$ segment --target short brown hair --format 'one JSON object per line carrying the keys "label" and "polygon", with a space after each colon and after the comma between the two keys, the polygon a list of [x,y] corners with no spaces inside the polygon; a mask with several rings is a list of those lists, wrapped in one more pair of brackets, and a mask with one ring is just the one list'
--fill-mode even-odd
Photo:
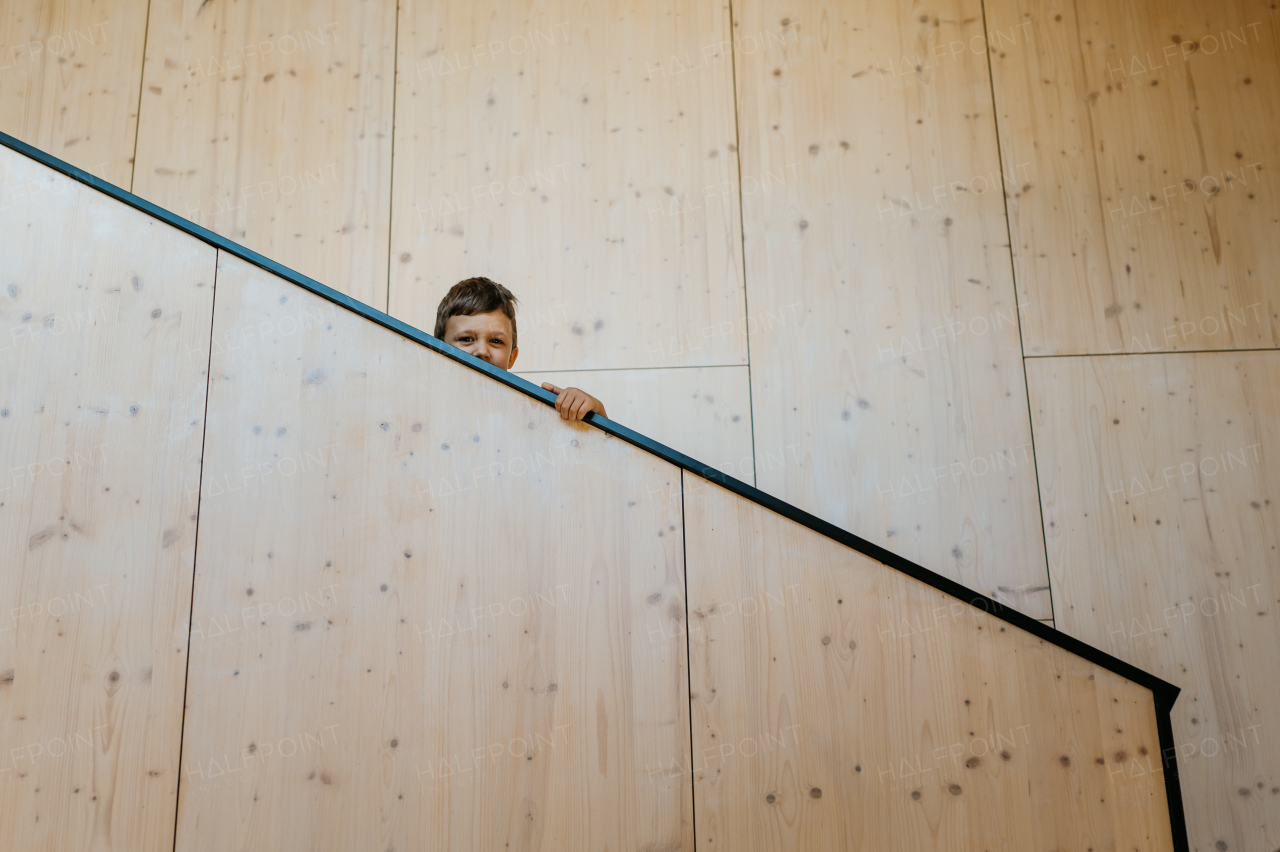
{"label": "short brown hair", "polygon": [[474,277],[458,282],[447,293],[438,306],[434,337],[444,340],[448,319],[456,315],[468,316],[500,310],[510,319],[512,330],[512,348],[516,348],[516,320],[515,311],[517,299],[507,288],[485,277]]}

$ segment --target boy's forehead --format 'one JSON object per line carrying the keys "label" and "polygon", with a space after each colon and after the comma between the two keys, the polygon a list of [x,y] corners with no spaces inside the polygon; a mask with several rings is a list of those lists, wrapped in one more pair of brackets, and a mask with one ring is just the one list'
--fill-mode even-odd
{"label": "boy's forehead", "polygon": [[466,315],[458,314],[449,318],[446,328],[450,332],[456,331],[473,330],[501,331],[511,333],[511,321],[500,309],[488,313]]}

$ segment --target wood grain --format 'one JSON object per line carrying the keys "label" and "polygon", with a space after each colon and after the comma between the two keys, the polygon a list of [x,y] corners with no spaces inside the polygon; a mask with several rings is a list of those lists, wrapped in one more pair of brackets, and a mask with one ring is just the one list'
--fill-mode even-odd
{"label": "wood grain", "polygon": [[522,368],[544,370],[730,365],[746,363],[737,162],[728,5],[612,0],[596,4],[553,2],[532,7],[500,0],[466,4],[410,1],[401,5],[389,312],[414,326],[431,328],[438,302],[453,283],[482,274],[508,285],[531,311],[549,319],[534,335],[521,336]]}
{"label": "wood grain", "polygon": [[[747,367],[575,371],[521,374],[536,385],[548,381],[559,387],[578,387],[602,400],[611,419],[743,481],[754,484],[749,378]],[[785,454],[779,453],[766,461],[775,464],[785,464]]]}
{"label": "wood grain", "polygon": [[352,314],[328,312],[328,303],[224,254],[220,267],[194,620],[205,632],[193,640],[178,836],[179,849],[691,849],[693,828],[691,783],[661,770],[689,753],[686,652],[678,630],[641,631],[654,616],[682,620],[683,559],[679,470],[589,426],[565,424],[547,407]]}
{"label": "wood grain", "polygon": [[[1040,619],[1050,615],[1011,271],[979,2],[964,0],[921,13],[908,4],[796,5],[753,0],[735,6],[735,34],[762,34],[758,50],[739,53],[737,70],[743,177],[784,172],[794,162],[796,178],[744,197],[747,275],[755,434],[760,486],[785,500]],[[760,454],[800,444],[795,462],[769,469]],[[1004,171],[1019,174],[1018,163],[1005,163]]]}
{"label": "wood grain", "polygon": [[13,0],[0,7],[0,130],[110,182],[128,188],[131,180],[147,5],[146,0],[99,0],[90,4],[59,0]]}
{"label": "wood grain", "polygon": [[379,309],[386,304],[387,246],[390,196],[395,4],[330,2],[301,4],[201,3],[151,3],[134,193]]}
{"label": "wood grain", "polygon": [[1155,712],[1151,692],[687,473],[686,524],[695,792],[699,849],[832,851],[852,848],[942,850],[1133,848],[1168,850],[1172,848],[1163,778],[1156,773],[1130,774],[1129,765],[1160,765]]}
{"label": "wood grain", "polygon": [[1057,624],[1059,628],[1183,687],[1172,717],[1192,848],[1267,849],[1278,833],[1276,801],[1280,801],[1280,750],[1275,735],[1280,688],[1274,673],[1280,668],[1280,518],[1276,387],[1280,387],[1280,356],[1273,352],[1036,359],[1028,365]]}
{"label": "wood grain", "polygon": [[0,148],[0,455],[0,743],[0,830],[5,848],[158,852],[172,848],[212,304],[216,254],[211,248],[11,151]]}
{"label": "wood grain", "polygon": [[1028,44],[992,52],[992,69],[1004,161],[1031,163],[1029,181],[1010,192],[1009,213],[1026,353],[1037,355],[1276,347],[1280,340],[1275,282],[1266,272],[1280,263],[1280,244],[1275,240],[1280,194],[1274,174],[1280,148],[1272,117],[1280,111],[1280,60],[1275,9],[1238,0],[1207,5],[1180,0],[1117,4],[1094,0],[1054,6],[1032,0],[1001,0],[986,5],[990,30],[1028,32]]}

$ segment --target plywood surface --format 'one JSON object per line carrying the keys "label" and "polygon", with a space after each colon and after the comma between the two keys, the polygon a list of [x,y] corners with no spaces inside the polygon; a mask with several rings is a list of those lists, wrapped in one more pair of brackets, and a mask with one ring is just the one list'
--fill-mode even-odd
{"label": "plywood surface", "polygon": [[[747,483],[754,483],[749,377],[747,367],[721,367],[642,370],[576,371],[522,374],[528,380],[539,385],[548,381],[559,387],[578,387],[602,400],[611,419]],[[778,465],[785,463],[785,455],[766,461]]]}
{"label": "plywood surface", "polygon": [[290,849],[690,849],[693,828],[690,780],[665,777],[658,768],[689,754],[686,652],[678,631],[642,632],[652,615],[679,622],[683,564],[679,471],[589,426],[563,424],[551,409],[464,368],[225,255],[220,268],[194,622],[204,633],[194,635],[177,848],[187,850],[263,847]]}
{"label": "plywood surface", "polygon": [[0,130],[126,189],[131,179],[147,7],[147,0],[99,0],[90,4],[65,0],[15,0],[0,7]]}
{"label": "plywood surface", "polygon": [[374,307],[385,307],[390,190],[395,4],[333,2],[300,4],[196,3],[151,3],[134,193]]}
{"label": "plywood surface", "polygon": [[689,474],[685,474],[695,786],[699,847],[741,850],[887,848],[954,850],[1104,848],[1172,849],[1163,779],[1157,773],[1131,778],[1124,772],[1131,759],[1159,767],[1159,743],[1151,692]]}
{"label": "plywood surface", "polygon": [[0,833],[7,849],[123,849],[155,852],[171,848],[176,804],[181,722],[215,264],[214,250],[6,149],[0,149],[0,466],[0,738]]}
{"label": "plywood surface", "polygon": [[737,162],[728,5],[614,0],[587,5],[557,1],[532,7],[501,1],[444,4],[414,1],[401,4],[389,313],[417,327],[431,327],[439,300],[457,280],[483,274],[509,286],[528,310],[547,318],[534,334],[521,334],[521,367],[538,370],[728,365],[746,363]]}
{"label": "plywood surface", "polygon": [[1009,215],[1027,355],[1276,347],[1280,337],[1275,281],[1267,272],[1279,263],[1280,187],[1272,173],[1280,156],[1280,138],[1271,126],[1280,107],[1280,65],[1275,8],[1240,0],[1206,5],[1185,0],[1114,4],[1097,0],[1054,6],[1032,0],[1001,0],[986,6],[991,31],[1025,31],[1035,49],[1002,48],[991,56],[1004,162],[1029,162],[1030,180],[1009,198]]}
{"label": "plywood surface", "polygon": [[[796,174],[743,198],[756,451],[760,486],[782,498],[1040,619],[1050,617],[1015,305],[979,2],[964,0],[925,13],[905,4],[783,5],[754,1],[735,5],[735,31],[744,41],[737,72],[744,175]],[[799,443],[796,461],[770,469],[761,459]],[[1005,173],[1024,175],[1025,163],[1005,163]],[[755,33],[759,49],[747,53],[744,39]]]}
{"label": "plywood surface", "polygon": [[1280,752],[1273,733],[1278,723],[1280,652],[1280,534],[1277,405],[1280,359],[1274,352],[1055,359],[1028,363],[1057,623],[1061,629],[1179,685],[1183,689],[1172,715],[1192,848],[1254,849],[1274,846],[1280,797]]}

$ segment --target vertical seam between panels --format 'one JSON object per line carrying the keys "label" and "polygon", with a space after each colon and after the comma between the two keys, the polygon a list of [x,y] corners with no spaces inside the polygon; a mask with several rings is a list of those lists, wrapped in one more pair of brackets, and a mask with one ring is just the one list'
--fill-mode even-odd
{"label": "vertical seam between panels", "polygon": [[394,221],[394,158],[396,109],[398,88],[398,33],[400,4],[397,0],[396,7],[393,46],[393,58],[391,131],[390,164],[388,206],[388,237],[387,260],[387,276],[385,310],[390,315],[390,302],[392,258],[392,245]]}
{"label": "vertical seam between panels", "polygon": [[185,725],[187,710],[187,697],[191,656],[191,637],[196,589],[196,570],[198,555],[198,543],[201,509],[209,403],[211,391],[211,367],[216,310],[216,282],[221,250],[215,248],[214,257],[215,263],[211,307],[209,350],[206,371],[206,389],[198,482],[195,540],[193,546],[191,591],[189,604],[186,664],[185,669],[178,760],[178,776],[175,794],[173,850],[176,850],[179,816],[183,750],[185,743]]}
{"label": "vertical seam between panels", "polygon": [[742,150],[739,117],[739,96],[736,79],[736,49],[734,41],[734,32],[735,20],[732,0],[728,0],[732,97],[734,115],[736,156],[738,179],[738,189],[741,262],[743,289],[744,319],[744,331],[747,354],[749,427],[751,436],[752,484],[758,487],[758,479],[754,421],[754,404],[751,359],[749,307],[747,288],[747,265],[745,245],[745,225],[742,183]]}
{"label": "vertical seam between panels", "polygon": [[988,72],[998,164],[1000,172],[1009,256],[1011,278],[1017,318],[1021,361],[1023,369],[1024,388],[1033,463],[1035,489],[1042,533],[1042,540],[1045,562],[1045,576],[1049,594],[1050,616],[1056,626],[1056,613],[1054,608],[1053,587],[1047,544],[1047,533],[1039,474],[1038,457],[1036,452],[1034,421],[1026,363],[1025,344],[1021,327],[1021,316],[1016,275],[1016,266],[1013,261],[1014,246],[1011,233],[1011,223],[1008,204],[1009,194],[1003,169],[1003,154],[1000,142],[998,111],[996,100],[985,0],[981,0],[982,15]]}
{"label": "vertical seam between panels", "polygon": [[698,824],[696,817],[696,792],[694,764],[693,704],[690,635],[689,626],[689,609],[688,576],[689,568],[687,552],[688,529],[685,513],[685,471],[680,469],[681,496],[682,544],[684,557],[683,564],[685,623],[684,638],[686,649],[686,664],[690,758],[689,771],[694,843],[694,852],[696,852]]}
{"label": "vertical seam between panels", "polygon": [[140,133],[143,90],[145,79],[145,65],[149,36],[150,0],[148,0],[146,19],[144,26],[144,38],[142,48],[142,60],[140,72],[137,107],[135,119],[135,141],[131,164],[130,184],[129,191],[133,192],[137,163],[137,150]]}

